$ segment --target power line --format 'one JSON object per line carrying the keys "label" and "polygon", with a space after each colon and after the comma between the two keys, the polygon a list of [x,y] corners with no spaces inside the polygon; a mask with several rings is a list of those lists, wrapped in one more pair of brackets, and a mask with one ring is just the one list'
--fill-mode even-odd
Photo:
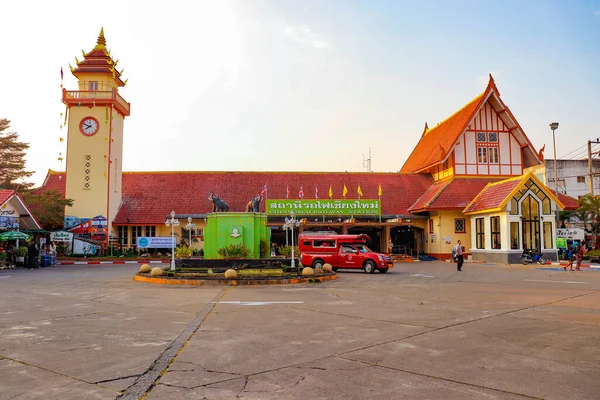
{"label": "power line", "polygon": [[585,144],[580,147],[560,157],[559,158],[559,159],[563,159],[570,155],[571,154],[577,152],[575,151],[580,151],[582,149],[587,147],[587,144]]}

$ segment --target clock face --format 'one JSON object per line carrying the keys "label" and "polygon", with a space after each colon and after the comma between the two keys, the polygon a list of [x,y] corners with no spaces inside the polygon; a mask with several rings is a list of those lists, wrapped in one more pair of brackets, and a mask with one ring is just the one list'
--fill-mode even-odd
{"label": "clock face", "polygon": [[87,136],[92,136],[96,134],[98,132],[99,128],[99,123],[97,119],[93,117],[86,117],[81,120],[79,128],[80,128],[81,133]]}

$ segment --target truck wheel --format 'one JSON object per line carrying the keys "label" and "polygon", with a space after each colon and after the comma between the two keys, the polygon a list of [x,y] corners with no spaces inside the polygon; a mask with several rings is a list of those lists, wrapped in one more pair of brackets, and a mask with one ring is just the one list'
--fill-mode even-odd
{"label": "truck wheel", "polygon": [[376,267],[373,261],[369,260],[365,262],[364,267],[363,267],[365,272],[369,274],[373,274],[375,271]]}
{"label": "truck wheel", "polygon": [[381,273],[387,273],[389,269],[390,268],[380,268],[377,270]]}
{"label": "truck wheel", "polygon": [[320,269],[322,268],[324,264],[322,260],[315,260],[312,265],[313,269]]}

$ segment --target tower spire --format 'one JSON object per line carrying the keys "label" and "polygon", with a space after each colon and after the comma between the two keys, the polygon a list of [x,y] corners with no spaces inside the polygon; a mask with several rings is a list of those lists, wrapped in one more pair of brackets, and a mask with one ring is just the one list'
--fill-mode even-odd
{"label": "tower spire", "polygon": [[106,44],[106,40],[105,40],[103,27],[102,27],[99,35],[97,41],[97,47],[102,46],[104,47]]}

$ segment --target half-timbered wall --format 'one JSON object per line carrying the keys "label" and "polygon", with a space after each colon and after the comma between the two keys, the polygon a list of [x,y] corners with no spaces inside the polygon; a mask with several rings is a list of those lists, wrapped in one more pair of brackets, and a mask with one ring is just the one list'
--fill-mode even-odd
{"label": "half-timbered wall", "polygon": [[517,176],[523,173],[521,150],[519,143],[490,105],[486,103],[459,139],[454,150],[454,175],[482,175],[505,176]]}

